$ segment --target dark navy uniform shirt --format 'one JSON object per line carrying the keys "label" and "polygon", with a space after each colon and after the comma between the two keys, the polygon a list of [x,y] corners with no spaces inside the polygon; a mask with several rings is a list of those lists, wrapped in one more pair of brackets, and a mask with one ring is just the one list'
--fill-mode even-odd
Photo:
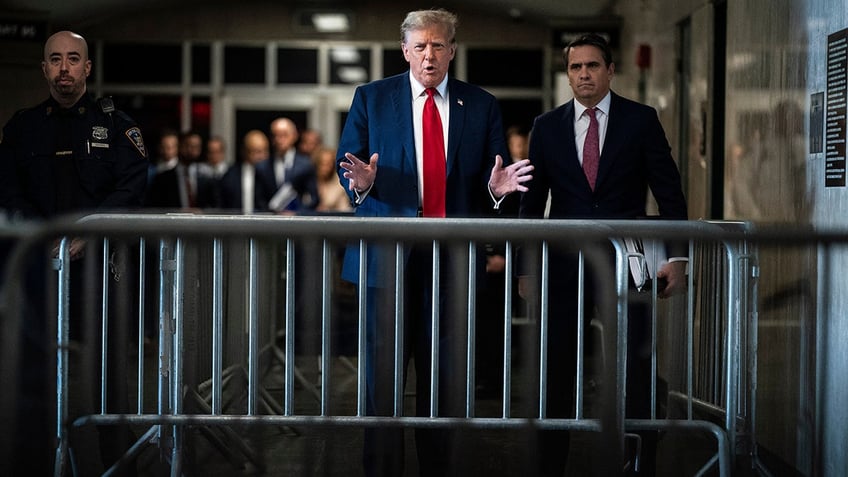
{"label": "dark navy uniform shirt", "polygon": [[125,210],[141,206],[145,192],[148,164],[147,153],[140,129],[128,116],[118,110],[108,113],[90,95],[84,95],[72,108],[64,109],[52,98],[33,108],[20,111],[5,125],[0,143],[0,207],[10,214],[31,219],[43,219],[66,213],[81,213]]}

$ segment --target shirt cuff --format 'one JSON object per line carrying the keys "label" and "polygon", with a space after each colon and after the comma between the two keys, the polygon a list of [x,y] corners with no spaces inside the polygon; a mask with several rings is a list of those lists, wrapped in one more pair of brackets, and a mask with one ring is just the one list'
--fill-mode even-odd
{"label": "shirt cuff", "polygon": [[499,199],[495,198],[494,194],[490,186],[487,185],[487,189],[492,200],[494,204],[493,207],[494,210],[499,210],[501,204],[508,194],[504,196]]}
{"label": "shirt cuff", "polygon": [[689,264],[688,266],[689,258],[687,257],[670,257],[667,259],[667,263],[678,262],[684,262],[686,263],[685,272],[688,276],[689,272]]}
{"label": "shirt cuff", "polygon": [[354,204],[357,205],[361,205],[363,202],[367,197],[373,187],[373,183],[368,189],[362,192],[360,192],[354,189],[354,193],[355,197]]}

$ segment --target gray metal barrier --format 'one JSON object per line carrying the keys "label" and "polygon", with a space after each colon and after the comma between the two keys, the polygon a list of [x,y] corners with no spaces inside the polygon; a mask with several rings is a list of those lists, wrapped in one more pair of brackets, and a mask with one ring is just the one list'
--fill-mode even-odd
{"label": "gray metal barrier", "polygon": [[[346,217],[270,217],[163,215],[99,215],[32,228],[19,239],[9,265],[3,304],[14,325],[3,336],[3,382],[15,382],[18,356],[15,341],[24,317],[13,277],[24,275],[27,254],[57,237],[88,237],[85,260],[98,256],[100,283],[99,325],[86,323],[87,333],[101,336],[96,359],[75,348],[69,335],[72,301],[90,299],[71,295],[70,239],[62,239],[51,265],[56,276],[55,353],[55,475],[74,474],[71,430],[88,426],[132,426],[138,437],[106,474],[111,475],[152,447],[173,476],[185,472],[187,429],[196,429],[231,461],[264,468],[265,456],[238,432],[245,427],[272,426],[297,435],[299,428],[425,427],[491,429],[563,429],[596,433],[614,466],[624,463],[625,441],[633,430],[698,431],[714,438],[710,455],[695,467],[693,476],[713,472],[729,476],[735,456],[755,448],[756,332],[757,256],[744,223],[627,221],[515,221],[480,219],[357,219]],[[431,248],[437,273],[441,247],[455,249],[466,256],[467,321],[465,415],[442,418],[437,407],[439,386],[431,386],[431,416],[411,416],[404,404],[403,371],[395,354],[395,414],[389,417],[365,415],[365,287],[360,287],[354,299],[355,345],[350,356],[334,351],[332,335],[337,314],[337,248],[351,241],[358,242],[363,256],[368,242],[387,242],[396,247],[396,272],[404,245],[420,242]],[[616,250],[615,283],[609,290],[615,321],[601,319],[589,332],[601,334],[602,382],[595,398],[609,408],[591,417],[585,408],[584,320],[579,319],[574,418],[550,418],[546,414],[545,378],[538,379],[538,403],[532,416],[515,411],[515,382],[524,379],[514,368],[513,301],[516,244],[540,243],[544,258],[551,244],[568,242],[584,246],[579,269],[597,264],[601,252],[586,244],[609,240]],[[631,261],[644,261],[643,255],[628,250],[622,237],[689,241],[688,293],[658,304],[655,283],[648,293],[652,304],[652,408],[651,419],[625,419],[625,373],[628,285]],[[504,305],[503,380],[498,415],[482,417],[475,396],[475,304],[477,244],[504,242],[506,263]],[[110,328],[116,321],[110,299],[112,288],[121,287],[119,274],[132,272],[137,278],[123,297],[136,308],[133,328],[122,332],[134,335],[135,377],[127,378],[135,405],[119,412],[109,408]],[[662,315],[685,321],[680,389],[669,389],[669,399],[683,404],[685,414],[675,418],[657,417],[657,327]],[[319,381],[309,380],[296,364],[296,307],[301,299],[314,302],[313,314],[319,318]],[[92,377],[99,391],[96,411],[73,416],[67,407],[77,384],[67,376],[76,352],[98,362],[99,376]],[[549,365],[546,349],[549,319],[543,305],[541,315],[530,317],[542,339],[533,372],[543,378]],[[352,408],[337,403],[339,378],[329,371],[334,361],[340,362],[355,385]],[[156,282],[155,380],[151,380],[147,323],[151,311],[150,293]],[[302,263],[310,265],[315,289],[298,290]],[[15,408],[13,393],[3,395],[3,413]],[[227,358],[227,350],[246,349],[246,360]],[[431,374],[438,376],[438,346],[434,344]],[[232,320],[233,309],[244,309],[244,321]],[[137,265],[120,272],[120,257]],[[281,382],[281,389],[267,390],[267,381]],[[395,318],[400,335],[403,321],[399,309]],[[395,279],[396,294],[401,294],[403,280]],[[544,259],[541,274],[544,285],[548,271]],[[313,401],[297,406],[296,397]],[[11,423],[25,416],[5,416]],[[702,418],[712,412],[718,419]]]}

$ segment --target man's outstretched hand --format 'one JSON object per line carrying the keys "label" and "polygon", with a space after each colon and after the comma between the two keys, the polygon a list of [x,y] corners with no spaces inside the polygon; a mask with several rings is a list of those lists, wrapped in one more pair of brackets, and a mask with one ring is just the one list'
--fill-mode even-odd
{"label": "man's outstretched hand", "polygon": [[530,164],[529,159],[523,159],[504,167],[501,155],[495,155],[495,164],[492,170],[489,182],[489,186],[493,194],[497,198],[501,198],[512,192],[525,192],[529,189],[523,184],[528,181],[532,180],[533,176],[530,173],[534,170],[534,166]]}

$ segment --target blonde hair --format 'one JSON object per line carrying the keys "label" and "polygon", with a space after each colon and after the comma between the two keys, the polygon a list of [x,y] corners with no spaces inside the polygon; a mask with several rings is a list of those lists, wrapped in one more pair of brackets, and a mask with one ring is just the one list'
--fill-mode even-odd
{"label": "blonde hair", "polygon": [[444,28],[451,43],[455,43],[455,36],[458,23],[458,19],[456,15],[443,9],[430,9],[409,12],[400,27],[401,39],[402,44],[406,42],[407,34],[412,31],[416,31],[437,25]]}

